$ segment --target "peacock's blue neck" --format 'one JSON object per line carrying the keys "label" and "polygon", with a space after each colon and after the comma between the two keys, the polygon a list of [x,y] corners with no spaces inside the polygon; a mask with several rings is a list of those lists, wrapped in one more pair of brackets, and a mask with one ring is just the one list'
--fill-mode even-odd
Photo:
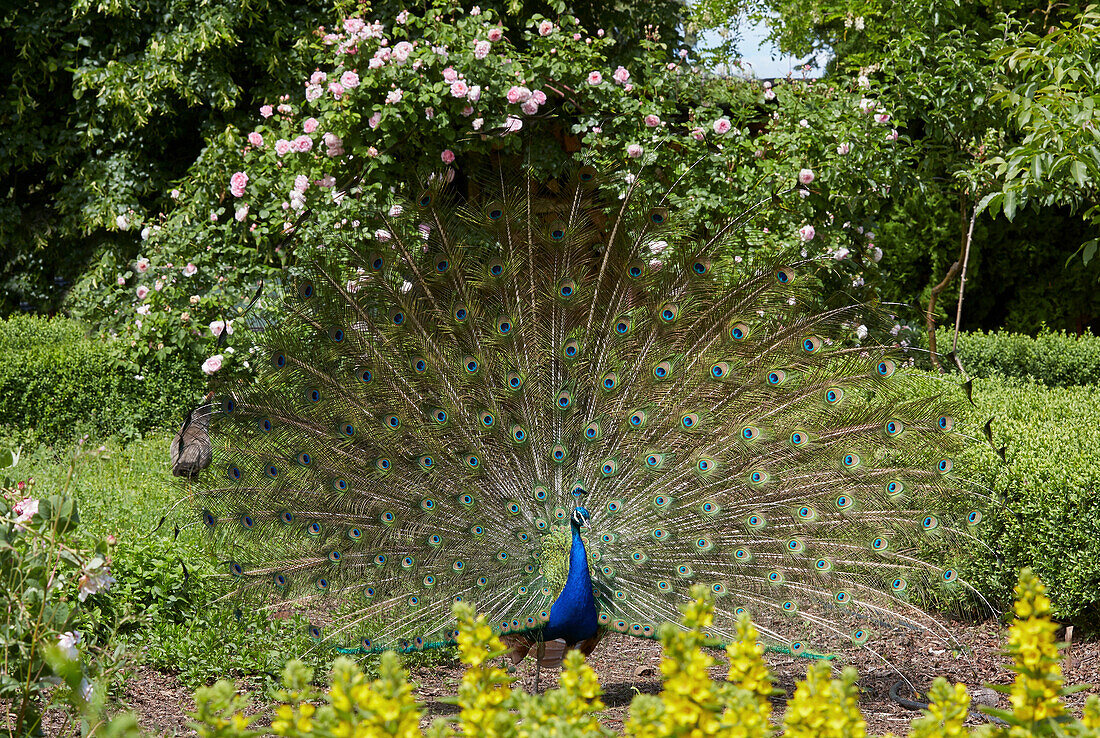
{"label": "peacock's blue neck", "polygon": [[598,618],[585,548],[578,525],[573,524],[567,581],[563,589],[551,607],[547,624],[542,635],[547,640],[562,638],[569,644],[574,644],[592,637],[598,629]]}

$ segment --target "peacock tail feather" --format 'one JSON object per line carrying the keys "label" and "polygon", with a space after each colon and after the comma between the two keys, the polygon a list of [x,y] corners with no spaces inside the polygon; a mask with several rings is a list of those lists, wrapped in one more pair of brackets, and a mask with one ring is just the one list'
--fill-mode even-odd
{"label": "peacock tail feather", "polygon": [[452,602],[471,601],[506,633],[537,633],[566,582],[571,512],[578,497],[592,514],[585,545],[602,626],[643,637],[677,615],[693,584],[704,583],[718,596],[713,638],[733,640],[739,613],[750,612],[764,638],[794,651],[863,643],[900,623],[948,639],[947,631],[919,606],[928,587],[966,588],[955,570],[935,564],[938,554],[975,546],[981,494],[961,481],[952,461],[960,445],[957,392],[917,393],[894,348],[851,344],[852,326],[875,319],[867,305],[833,305],[816,297],[819,277],[830,267],[821,261],[739,263],[711,258],[737,233],[737,224],[700,238],[667,207],[667,197],[646,201],[632,184],[620,200],[608,176],[584,166],[550,182],[494,171],[464,201],[437,176],[345,240],[330,239],[304,275],[287,285],[275,319],[254,326],[256,379],[224,390],[210,429],[214,460],[199,479],[201,512],[236,594],[270,608],[301,601],[316,616],[312,635],[366,650],[423,648],[453,638]]}

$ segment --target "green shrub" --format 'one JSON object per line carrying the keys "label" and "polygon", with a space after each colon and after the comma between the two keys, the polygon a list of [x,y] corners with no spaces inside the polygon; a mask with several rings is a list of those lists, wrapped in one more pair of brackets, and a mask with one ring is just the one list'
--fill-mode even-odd
{"label": "green shrub", "polygon": [[[1035,337],[1004,331],[986,332],[960,332],[957,353],[965,369],[971,376],[984,377],[1032,378],[1051,387],[1073,386],[1100,383],[1100,337],[1089,335],[1077,336],[1063,332],[1044,332]],[[954,333],[949,329],[941,329],[937,334],[937,344],[941,353],[950,350]],[[925,359],[926,367],[931,364]]]}
{"label": "green shrub", "polygon": [[1056,616],[1096,627],[1100,621],[1100,501],[1100,387],[1049,387],[1033,382],[980,379],[974,382],[974,399],[978,406],[970,413],[971,424],[966,433],[980,439],[984,422],[992,416],[995,447],[1006,447],[1004,464],[985,441],[975,441],[967,452],[964,474],[989,491],[993,499],[988,516],[978,528],[990,548],[978,547],[968,553],[967,580],[1002,603],[1010,601],[1017,570],[1028,565],[1049,584]]}
{"label": "green shrub", "polygon": [[87,432],[99,437],[117,434],[129,437],[173,423],[199,398],[204,381],[198,370],[170,357],[148,363],[141,375],[136,375],[114,360],[109,342],[86,337],[83,325],[66,319],[16,316],[0,323],[0,346],[4,359],[0,364],[0,425],[28,431],[33,439],[54,443]]}

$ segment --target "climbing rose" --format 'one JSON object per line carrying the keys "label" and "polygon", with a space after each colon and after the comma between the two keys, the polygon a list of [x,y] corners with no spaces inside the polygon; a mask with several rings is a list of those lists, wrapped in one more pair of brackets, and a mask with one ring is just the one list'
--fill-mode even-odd
{"label": "climbing rose", "polygon": [[246,173],[238,171],[233,174],[230,179],[230,187],[231,193],[236,197],[242,197],[245,193],[245,189],[247,186],[249,179]]}
{"label": "climbing rose", "polygon": [[292,146],[291,142],[285,139],[278,139],[275,144],[275,151],[278,156],[281,157],[288,153],[292,150]]}
{"label": "climbing rose", "polygon": [[526,102],[531,96],[531,92],[528,88],[520,86],[513,86],[507,92],[506,97],[509,103],[514,104]]}
{"label": "climbing rose", "polygon": [[630,72],[621,66],[619,66],[613,74],[613,79],[620,84],[624,84],[630,79]]}
{"label": "climbing rose", "polygon": [[261,116],[265,118],[270,118],[273,114],[273,107],[269,105],[261,106],[260,111]]}
{"label": "climbing rose", "polygon": [[449,66],[444,69],[442,73],[444,81],[449,84],[454,82],[458,80],[458,73],[451,67]]}
{"label": "climbing rose", "polygon": [[587,80],[589,85],[593,86],[597,86],[603,83],[603,79],[602,74],[598,71],[593,71],[589,73]]}
{"label": "climbing rose", "polygon": [[[371,129],[377,128],[380,122],[381,118],[381,112],[376,112],[372,114],[368,120],[368,124]],[[328,136],[331,136],[333,134],[325,134],[326,138],[326,145],[332,145],[328,143]]]}
{"label": "climbing rose", "polygon": [[547,98],[544,92],[540,90],[536,90],[531,93],[531,98],[536,104],[541,106],[547,102]]}
{"label": "climbing rose", "polygon": [[264,147],[264,141],[262,136],[260,133],[253,131],[248,134],[248,139],[250,144],[255,147],[260,148]]}
{"label": "climbing rose", "polygon": [[402,63],[406,61],[413,50],[413,45],[407,41],[401,41],[396,44],[393,49],[392,55],[397,61]]}
{"label": "climbing rose", "polygon": [[135,268],[137,272],[143,274],[148,271],[150,267],[150,263],[148,259],[142,258],[136,263]]}
{"label": "climbing rose", "polygon": [[329,91],[335,99],[340,100],[344,92],[344,87],[338,82],[333,82],[328,85]]}
{"label": "climbing rose", "polygon": [[731,124],[728,118],[723,117],[718,119],[713,122],[712,127],[715,133],[721,135],[727,133],[731,128]]}
{"label": "climbing rose", "polygon": [[504,127],[504,134],[507,134],[517,132],[523,128],[523,122],[519,117],[510,115],[506,120]]}
{"label": "climbing rose", "polygon": [[313,142],[312,138],[306,135],[303,135],[296,138],[293,143],[294,150],[300,152],[307,152],[311,150],[313,146]]}
{"label": "climbing rose", "polygon": [[441,154],[441,158],[444,163],[449,164],[453,163],[455,159],[455,155],[451,149],[445,149]]}
{"label": "climbing rose", "polygon": [[800,237],[804,241],[812,241],[816,234],[815,228],[811,225],[804,225],[799,230]]}
{"label": "climbing rose", "polygon": [[460,98],[464,98],[469,92],[469,87],[465,81],[457,80],[450,85],[450,92],[453,97]]}
{"label": "climbing rose", "polygon": [[482,91],[480,85],[474,85],[469,88],[469,90],[466,98],[472,102],[476,102],[480,99]]}
{"label": "climbing rose", "polygon": [[210,323],[209,328],[212,334],[216,337],[220,337],[225,328],[225,321],[217,320]]}
{"label": "climbing rose", "polygon": [[303,123],[303,131],[307,134],[315,132],[319,125],[319,121],[315,118],[311,117],[306,119]]}
{"label": "climbing rose", "polygon": [[144,285],[140,285],[136,290],[136,294],[138,298],[143,300],[148,295],[149,289]]}
{"label": "climbing rose", "polygon": [[493,27],[488,32],[488,37],[489,41],[493,42],[497,42],[502,38],[503,32],[500,27]]}
{"label": "climbing rose", "polygon": [[899,135],[896,129],[892,129],[885,137],[886,140],[894,141],[898,140]]}
{"label": "climbing rose", "polygon": [[319,85],[309,85],[306,89],[305,96],[307,101],[311,102],[316,100],[323,96],[323,88]]}
{"label": "climbing rose", "polygon": [[661,123],[660,119],[657,115],[652,114],[644,116],[644,122],[647,127],[658,127]]}
{"label": "climbing rose", "polygon": [[189,262],[182,270],[184,275],[190,277],[197,273],[198,269],[194,264]]}
{"label": "climbing rose", "polygon": [[631,144],[627,146],[626,150],[628,157],[633,158],[637,158],[641,156],[643,152],[642,146],[635,144]]}
{"label": "climbing rose", "polygon": [[116,217],[116,225],[120,230],[124,231],[128,230],[129,226],[129,222],[125,215],[120,215]]}
{"label": "climbing rose", "polygon": [[327,80],[327,75],[324,71],[317,70],[312,73],[310,78],[309,83],[313,85],[319,85],[323,83]]}
{"label": "climbing rose", "polygon": [[479,40],[475,42],[474,49],[474,54],[476,59],[483,59],[487,57],[491,49],[491,45],[490,42],[483,40]]}
{"label": "climbing rose", "polygon": [[395,21],[399,24],[406,24],[409,14],[408,10],[403,10],[396,15]]}
{"label": "climbing rose", "polygon": [[124,286],[126,283],[126,279],[122,276],[120,274],[117,278],[117,284],[120,286]]}
{"label": "climbing rose", "polygon": [[690,135],[696,140],[699,141],[703,141],[705,138],[705,132],[700,128],[694,128]]}
{"label": "climbing rose", "polygon": [[539,24],[538,31],[541,36],[546,36],[553,32],[554,28],[554,24],[548,20],[544,20]]}
{"label": "climbing rose", "polygon": [[811,169],[805,168],[800,170],[798,177],[799,182],[804,185],[808,185],[814,181],[815,175]]}
{"label": "climbing rose", "polygon": [[887,113],[878,113],[874,115],[874,119],[876,123],[887,123],[890,119],[890,115]]}
{"label": "climbing rose", "polygon": [[385,100],[386,104],[395,104],[401,101],[403,95],[403,91],[399,88],[389,91]]}
{"label": "climbing rose", "polygon": [[837,148],[837,153],[840,155],[847,155],[850,151],[850,147],[849,143],[845,142],[840,144]]}
{"label": "climbing rose", "polygon": [[21,524],[31,520],[34,515],[38,513],[39,505],[39,500],[35,499],[24,499],[14,505],[11,511],[17,515],[14,522],[17,530],[23,530],[26,528]]}
{"label": "climbing rose", "polygon": [[[79,581],[79,587],[78,598],[81,602],[85,601],[88,595],[95,594],[101,590],[106,591],[117,581],[114,577],[110,576],[108,568],[104,567],[105,568],[89,572],[86,569]],[[82,683],[82,692],[90,696],[91,690],[90,684],[85,687]]]}
{"label": "climbing rose", "polygon": [[310,184],[309,179],[304,175],[297,175],[295,179],[294,189],[299,192],[305,192],[308,188]]}

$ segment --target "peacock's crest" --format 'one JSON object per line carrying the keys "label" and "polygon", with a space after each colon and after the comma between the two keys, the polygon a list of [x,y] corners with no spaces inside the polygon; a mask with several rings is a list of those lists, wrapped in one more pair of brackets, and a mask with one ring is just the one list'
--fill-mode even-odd
{"label": "peacock's crest", "polygon": [[[954,393],[915,392],[893,348],[848,344],[851,326],[870,321],[866,306],[825,304],[814,292],[824,263],[741,263],[715,258],[737,224],[702,236],[677,219],[664,198],[644,202],[632,185],[621,200],[587,167],[551,182],[495,177],[471,186],[462,199],[438,177],[345,240],[330,238],[319,261],[289,285],[274,319],[256,325],[253,359],[259,377],[224,392],[211,427],[215,460],[202,476],[202,514],[241,596],[325,602],[336,596],[356,605],[317,635],[368,649],[421,647],[450,639],[452,602],[471,600],[506,633],[539,635],[556,603],[588,602],[568,584],[572,551],[585,552],[597,621],[606,628],[648,637],[675,614],[695,583],[705,583],[719,598],[712,636],[733,639],[739,613],[750,611],[765,637],[798,651],[868,641],[872,632],[899,623],[946,635],[920,608],[929,585],[960,587],[956,570],[934,563],[929,553],[975,545],[976,493],[958,482],[953,460],[959,444]],[[580,500],[590,513],[591,528],[581,535],[574,514]]]}

